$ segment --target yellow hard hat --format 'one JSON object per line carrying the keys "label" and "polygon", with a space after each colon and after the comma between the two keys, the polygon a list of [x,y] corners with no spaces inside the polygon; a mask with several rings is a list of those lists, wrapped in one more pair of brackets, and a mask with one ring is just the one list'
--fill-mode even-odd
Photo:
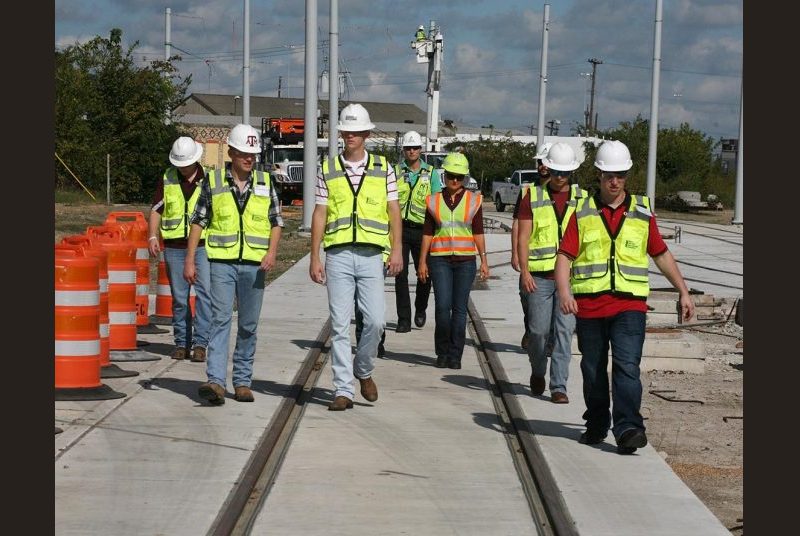
{"label": "yellow hard hat", "polygon": [[446,171],[454,174],[463,175],[469,175],[469,167],[467,158],[464,154],[456,152],[451,152],[444,158],[442,167]]}

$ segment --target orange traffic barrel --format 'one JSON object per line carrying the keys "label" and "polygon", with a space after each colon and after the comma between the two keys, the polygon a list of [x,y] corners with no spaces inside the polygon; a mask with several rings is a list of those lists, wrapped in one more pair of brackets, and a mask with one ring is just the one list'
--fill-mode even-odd
{"label": "orange traffic barrel", "polygon": [[155,304],[155,312],[151,319],[154,323],[171,324],[172,314],[172,298],[171,291],[163,249],[163,242],[161,242],[161,250],[158,257],[157,290]]}
{"label": "orange traffic barrel", "polygon": [[135,350],[137,346],[136,339],[137,334],[136,319],[136,248],[129,243],[98,238],[99,246],[108,254],[109,338],[110,350]]}
{"label": "orange traffic barrel", "polygon": [[114,391],[100,382],[100,355],[99,304],[100,300],[99,283],[99,262],[96,258],[82,256],[82,251],[67,247],[55,249],[55,400],[100,400],[125,397],[125,394]]}
{"label": "orange traffic barrel", "polygon": [[136,305],[137,309],[136,326],[147,326],[149,322],[149,301],[150,263],[147,236],[147,225],[141,212],[111,212],[103,225],[112,228],[119,228],[122,236],[122,241],[132,243],[136,248]]}
{"label": "orange traffic barrel", "polygon": [[70,235],[63,238],[61,244],[56,246],[57,249],[68,248],[76,248],[81,251],[84,256],[97,258],[99,263],[100,313],[99,319],[100,337],[100,378],[116,378],[138,376],[139,372],[124,370],[110,362],[109,320],[108,289],[108,253],[100,247],[98,243],[86,235]]}
{"label": "orange traffic barrel", "polygon": [[190,288],[189,305],[192,317],[194,318],[195,314],[196,296],[196,292],[195,287],[193,284]]}

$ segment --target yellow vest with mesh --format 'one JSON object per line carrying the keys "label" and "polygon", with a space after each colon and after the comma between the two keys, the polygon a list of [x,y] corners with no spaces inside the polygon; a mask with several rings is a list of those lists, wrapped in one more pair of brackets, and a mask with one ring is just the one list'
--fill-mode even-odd
{"label": "yellow vest with mesh", "polygon": [[426,207],[426,198],[431,192],[432,187],[431,178],[432,166],[424,162],[420,162],[420,168],[418,177],[412,189],[407,179],[408,169],[404,169],[399,165],[395,167],[395,171],[397,178],[398,195],[402,219],[421,224],[424,222]]}
{"label": "yellow vest with mesh", "polygon": [[572,265],[571,288],[575,296],[582,296],[610,293],[629,297],[646,298],[649,293],[649,280],[648,276],[649,258],[647,250],[651,213],[649,200],[646,196],[632,195],[615,239],[609,234],[593,198],[589,197],[582,198],[577,204],[575,212],[577,218],[579,241],[579,253]]}
{"label": "yellow vest with mesh", "polygon": [[441,192],[428,196],[427,201],[427,208],[437,223],[438,227],[432,239],[430,250],[430,256],[461,255],[473,255],[477,253],[474,237],[472,233],[472,221],[482,204],[482,194],[466,191],[453,211],[448,207]]}
{"label": "yellow vest with mesh", "polygon": [[578,200],[587,196],[589,194],[577,185],[570,185],[569,196],[564,215],[560,224],[557,217],[554,202],[551,200],[547,186],[536,186],[530,188],[530,202],[532,213],[532,227],[528,242],[529,253],[528,260],[528,271],[535,273],[554,271],[558,247],[564,231],[575,209]]}
{"label": "yellow vest with mesh", "polygon": [[269,213],[271,202],[269,173],[252,171],[252,189],[244,208],[240,213],[238,204],[225,178],[225,169],[209,171],[208,179],[212,197],[212,214],[207,228],[206,245],[208,259],[260,262],[269,249],[271,232]]}
{"label": "yellow vest with mesh", "polygon": [[326,250],[333,246],[349,244],[375,246],[383,250],[390,246],[387,186],[388,163],[385,157],[367,153],[365,172],[356,191],[344,170],[341,157],[324,161],[322,165],[322,174],[328,190],[327,216],[323,246]]}
{"label": "yellow vest with mesh", "polygon": [[[185,199],[180,185],[181,176],[176,167],[170,167],[165,172],[162,178],[164,185],[163,193],[164,207],[160,224],[162,239],[179,239],[188,237],[189,221],[196,205],[201,188],[201,183],[204,177],[196,179],[197,186],[188,200]],[[205,228],[201,235],[201,239],[205,238],[206,234]],[[206,170],[201,168],[205,175]]]}

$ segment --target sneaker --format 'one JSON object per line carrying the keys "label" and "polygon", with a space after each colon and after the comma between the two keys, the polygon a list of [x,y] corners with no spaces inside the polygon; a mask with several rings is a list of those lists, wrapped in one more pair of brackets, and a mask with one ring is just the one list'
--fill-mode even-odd
{"label": "sneaker", "polygon": [[449,360],[446,366],[450,369],[460,369],[462,368],[460,360]]}
{"label": "sneaker", "polygon": [[435,366],[438,368],[446,368],[447,366],[447,357],[445,356],[437,356],[437,358]]}
{"label": "sneaker", "polygon": [[607,432],[599,433],[601,432],[591,431],[587,430],[581,434],[579,439],[579,443],[584,444],[591,445],[598,444],[603,442],[607,436]]}
{"label": "sneaker", "polygon": [[398,322],[396,328],[396,333],[406,333],[411,331],[411,328],[410,321],[406,320],[398,320]]}
{"label": "sneaker", "polygon": [[186,348],[182,347],[176,347],[173,351],[171,355],[172,359],[181,360],[187,359],[186,358],[188,353]]}
{"label": "sneaker", "polygon": [[414,318],[414,322],[417,327],[421,328],[425,325],[426,321],[426,311],[424,310],[416,310]]}
{"label": "sneaker", "polygon": [[617,454],[631,454],[639,448],[641,448],[647,445],[647,438],[644,430],[637,428],[631,428],[622,433],[617,440]]}
{"label": "sneaker", "polygon": [[199,346],[194,346],[191,358],[191,362],[206,362],[206,349]]}
{"label": "sneaker", "polygon": [[382,358],[385,356],[385,348],[383,342],[379,343],[377,353],[377,357]]}
{"label": "sneaker", "polygon": [[251,390],[248,386],[235,386],[234,389],[235,390],[234,399],[240,402],[254,402],[254,397]]}
{"label": "sneaker", "polygon": [[221,405],[225,403],[225,388],[216,383],[206,382],[208,383],[201,384],[198,389],[198,394],[209,402],[214,405]]}

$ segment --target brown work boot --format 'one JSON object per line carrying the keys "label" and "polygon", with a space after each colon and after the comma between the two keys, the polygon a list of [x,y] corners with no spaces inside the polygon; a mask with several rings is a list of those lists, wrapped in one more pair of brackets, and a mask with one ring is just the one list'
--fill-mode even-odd
{"label": "brown work boot", "polygon": [[235,386],[234,389],[235,390],[234,399],[240,402],[254,402],[254,397],[251,390],[248,386]]}
{"label": "brown work boot", "polygon": [[364,379],[359,378],[361,395],[368,401],[373,402],[378,399],[378,395],[377,386],[373,379],[371,377]]}
{"label": "brown work boot", "polygon": [[336,396],[332,403],[329,406],[328,411],[344,411],[345,409],[349,409],[353,407],[353,401],[348,398],[344,396]]}
{"label": "brown work boot", "polygon": [[566,393],[560,392],[555,392],[551,394],[551,402],[558,404],[565,404],[569,403],[569,399]]}
{"label": "brown work boot", "polygon": [[181,360],[187,359],[186,358],[188,353],[186,348],[182,347],[176,347],[173,351],[171,355],[172,359]]}
{"label": "brown work boot", "polygon": [[191,362],[206,362],[206,349],[199,346],[194,346],[191,358]]}
{"label": "brown work boot", "polygon": [[207,382],[199,386],[198,391],[199,396],[205,399],[214,405],[221,405],[225,403],[225,388],[215,383]]}

